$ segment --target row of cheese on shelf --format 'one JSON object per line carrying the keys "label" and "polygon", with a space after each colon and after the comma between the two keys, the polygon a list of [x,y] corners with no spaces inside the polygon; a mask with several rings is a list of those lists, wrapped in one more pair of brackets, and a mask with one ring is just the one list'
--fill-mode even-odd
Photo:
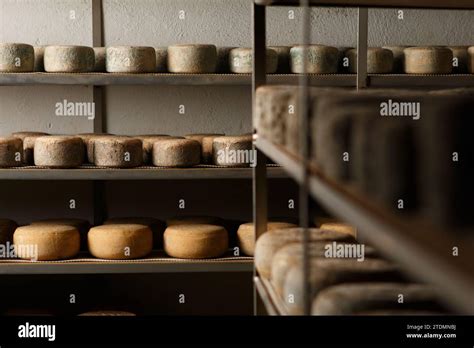
{"label": "row of cheese on shelf", "polygon": [[[15,246],[16,256],[23,259],[44,260],[55,260],[70,259],[76,257],[80,250],[89,251],[95,258],[104,259],[123,260],[147,257],[153,249],[163,249],[169,257],[188,259],[202,259],[219,257],[227,254],[233,238],[239,249],[237,255],[233,249],[233,256],[247,255],[252,257],[255,246],[255,231],[253,223],[244,223],[239,225],[235,236],[229,234],[229,222],[213,217],[195,216],[193,217],[181,217],[169,219],[165,222],[154,218],[116,218],[105,221],[103,225],[91,227],[88,221],[79,219],[53,219],[37,221],[25,226],[18,227],[14,221],[7,219],[0,219],[0,246],[11,242]],[[292,222],[269,222],[269,229],[296,227]]]}
{"label": "row of cheese on shelf", "polygon": [[[62,46],[48,46],[34,47],[30,45],[17,43],[0,43],[0,72],[26,72],[41,71],[61,73],[95,72],[124,73],[144,73],[163,72],[196,74],[201,73],[251,73],[253,68],[253,54],[251,48],[222,47],[200,44],[183,44],[156,48],[144,46],[112,46],[108,47]],[[392,73],[429,74],[474,73],[474,47],[462,46],[428,46],[424,47],[388,46],[369,48],[367,52],[367,72],[374,74]],[[357,50],[353,48],[339,48],[322,45],[310,45],[305,49],[303,45],[295,46],[274,46],[266,48],[266,65],[267,73],[302,73],[305,65],[307,73],[318,74],[332,74],[340,72],[353,73],[357,72]]]}
{"label": "row of cheese on shelf", "polygon": [[[308,230],[309,236],[308,250],[309,254],[309,296],[311,300],[311,315],[428,315],[445,313],[445,309],[439,304],[434,289],[428,285],[411,283],[394,264],[382,258],[372,247],[359,243],[353,233],[347,233],[347,231],[326,230],[322,228],[312,228]],[[293,315],[304,315],[304,305],[303,236],[303,228],[286,228],[266,232],[257,240],[255,252],[255,263],[259,276],[269,281],[276,294],[280,297],[288,314]]]}
{"label": "row of cheese on shelf", "polygon": [[201,164],[210,164],[229,167],[243,167],[251,165],[255,160],[252,150],[252,135],[226,136],[222,134],[190,134],[183,137],[153,134],[149,135],[125,136],[120,136],[108,134],[79,134],[75,136],[54,135],[38,132],[16,132],[7,137],[0,137],[0,168],[17,167],[24,165],[33,165],[51,168],[74,168],[87,163],[94,164],[99,167],[122,168],[131,168],[146,165],[152,165],[160,167],[190,167]]}
{"label": "row of cheese on shelf", "polygon": [[[339,182],[350,184],[396,212],[416,213],[439,225],[460,227],[473,225],[474,221],[470,208],[474,190],[472,179],[474,175],[474,139],[471,134],[474,124],[474,119],[471,114],[474,107],[474,89],[430,90],[387,90],[383,89],[358,91],[339,89],[310,88],[310,121],[311,163],[320,173]],[[259,135],[284,148],[296,156],[300,155],[301,121],[298,105],[299,88],[290,86],[264,86],[257,91],[256,123]]]}

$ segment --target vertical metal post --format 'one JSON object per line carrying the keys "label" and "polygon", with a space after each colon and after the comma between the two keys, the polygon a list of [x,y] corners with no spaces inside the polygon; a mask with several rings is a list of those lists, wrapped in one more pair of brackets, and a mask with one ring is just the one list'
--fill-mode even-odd
{"label": "vertical metal post", "polygon": [[358,8],[358,21],[357,54],[357,89],[366,88],[368,84],[367,71],[367,60],[368,38],[368,8],[364,7],[365,8]]}
{"label": "vertical metal post", "polygon": [[[253,2],[252,19],[253,41],[253,62],[252,85],[252,116],[253,131],[258,137],[255,121],[256,93],[257,88],[266,83],[266,10],[265,6],[257,5]],[[267,228],[267,180],[266,157],[262,152],[258,150],[254,143],[253,149],[256,153],[257,164],[253,169],[253,215],[255,227],[255,242],[259,236],[265,232]],[[263,313],[255,285],[254,286],[254,316]],[[254,277],[258,276],[254,266]]]}

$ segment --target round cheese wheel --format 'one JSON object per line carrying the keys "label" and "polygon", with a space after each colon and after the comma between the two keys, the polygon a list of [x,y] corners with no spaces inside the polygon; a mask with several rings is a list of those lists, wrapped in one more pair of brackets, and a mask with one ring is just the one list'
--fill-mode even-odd
{"label": "round cheese wheel", "polygon": [[255,164],[256,159],[252,147],[252,135],[243,135],[239,136],[223,136],[214,138],[212,150],[213,160],[215,165],[230,167],[244,167]]}
{"label": "round cheese wheel", "polygon": [[167,64],[168,56],[168,51],[167,47],[155,47],[156,67],[156,71],[159,72],[167,72],[168,70]]}
{"label": "round cheese wheel", "polygon": [[[392,51],[382,48],[375,48],[371,47],[373,48],[368,48],[367,55],[367,73],[372,74],[385,74],[393,72],[394,61],[394,57]],[[357,73],[357,49],[351,49],[346,52],[346,56],[349,60],[349,73]]]}
{"label": "round cheese wheel", "polygon": [[[79,231],[74,227],[66,225],[51,225],[30,225],[17,228],[14,233],[13,240],[16,247],[17,257],[24,259],[35,259],[39,261],[46,261],[68,259],[77,255],[80,249],[80,238]],[[36,253],[32,247],[37,248]]]}
{"label": "round cheese wheel", "polygon": [[[310,291],[309,296],[313,298],[318,295],[320,291],[331,286],[343,283],[368,282],[403,282],[404,280],[394,265],[384,260],[367,258],[362,262],[352,259],[339,259],[315,258],[310,260],[310,273],[309,277]],[[300,315],[304,314],[304,302],[303,269],[301,266],[293,266],[288,271],[285,280],[283,290],[283,299],[289,315]]]}
{"label": "round cheese wheel", "polygon": [[474,46],[472,46],[468,48],[468,70],[470,74],[474,73]]}
{"label": "round cheese wheel", "polygon": [[105,72],[106,70],[106,48],[104,47],[93,47],[95,58],[94,71],[97,72]]}
{"label": "round cheese wheel", "polygon": [[43,166],[51,168],[72,168],[77,167],[83,164],[85,156],[84,144],[81,138],[72,136],[43,136],[36,139],[34,146],[34,163],[38,166]]}
{"label": "round cheese wheel", "polygon": [[88,244],[89,252],[95,257],[103,259],[134,259],[147,256],[152,250],[153,243],[152,236],[152,230],[147,226],[139,224],[110,224],[91,228],[88,234]]}
{"label": "round cheese wheel", "polygon": [[[269,233],[265,233],[258,238],[255,248],[255,265],[260,275],[266,278],[270,278],[271,274],[271,265],[273,256],[280,248],[289,243],[300,242],[303,238],[303,228],[287,228],[285,229],[274,230]],[[309,231],[311,241],[332,241],[356,243],[355,239],[348,234],[334,231],[310,228]]]}
{"label": "round cheese wheel", "polygon": [[291,60],[291,71],[294,73],[304,73],[303,66],[304,62],[306,65],[306,72],[314,74],[332,74],[338,72],[339,62],[339,51],[337,48],[323,45],[309,45],[306,49],[306,54],[304,54],[304,46],[296,46],[292,47],[290,52]]}
{"label": "round cheese wheel", "polygon": [[215,217],[205,216],[179,216],[181,217],[176,217],[168,219],[166,221],[167,226],[181,225],[186,224],[200,224],[217,225],[221,225],[222,223],[220,219]]}
{"label": "round cheese wheel", "polygon": [[36,139],[40,137],[46,135],[36,135],[32,136],[29,136],[24,138],[23,143],[23,163],[26,165],[34,165],[34,145],[36,141]]}
{"label": "round cheese wheel", "polygon": [[184,44],[169,46],[168,49],[168,68],[170,72],[175,73],[214,73],[217,65],[217,50],[216,46],[212,45]]}
{"label": "round cheese wheel", "polygon": [[201,159],[202,163],[209,164],[213,163],[212,162],[212,147],[213,139],[219,136],[224,136],[224,134],[210,133],[204,133],[200,134],[191,134],[185,135],[185,138],[198,141],[200,143],[201,147]]}
{"label": "round cheese wheel", "polygon": [[[362,312],[394,310],[442,311],[441,307],[437,302],[435,291],[430,286],[419,284],[389,283],[350,283],[335,285],[323,290],[314,298],[312,305],[312,315],[357,315]],[[399,302],[399,295],[403,295],[403,303]]]}
{"label": "round cheese wheel", "polygon": [[230,69],[229,60],[230,51],[236,47],[217,47],[217,63],[216,72],[219,73],[230,73]]}
{"label": "round cheese wheel", "polygon": [[23,162],[23,144],[21,138],[11,137],[0,137],[0,168],[15,167],[21,166]]}
{"label": "round cheese wheel", "polygon": [[290,51],[291,47],[289,46],[270,46],[267,48],[274,50],[277,54],[278,59],[277,70],[276,72],[282,74],[286,74],[290,72]]}
{"label": "round cheese wheel", "polygon": [[101,167],[122,168],[129,168],[141,166],[143,162],[143,148],[142,141],[138,139],[122,136],[106,136],[104,137],[98,137],[91,140],[93,143],[93,154],[94,164]]}
{"label": "round cheese wheel", "polygon": [[104,222],[104,225],[117,224],[133,224],[144,225],[150,228],[152,232],[153,238],[153,244],[154,248],[162,248],[163,244],[163,234],[166,227],[166,224],[162,221],[158,219],[146,217],[122,217],[120,218],[115,218],[109,219]]}
{"label": "round cheese wheel", "polygon": [[73,227],[77,229],[79,233],[80,237],[80,250],[87,250],[87,234],[90,228],[90,224],[87,220],[74,218],[64,218],[62,219],[49,219],[34,221],[29,225],[44,225],[48,226],[55,225],[64,225]]}
{"label": "round cheese wheel", "polygon": [[[235,48],[230,51],[229,59],[230,67],[231,72],[236,73],[252,73],[253,69],[253,53],[251,48]],[[278,56],[276,51],[267,47],[266,52],[266,71],[268,74],[272,74],[276,72],[278,67]]]}
{"label": "round cheese wheel", "polygon": [[345,223],[337,222],[326,222],[322,224],[321,223],[320,229],[327,230],[329,230],[348,234],[355,238],[357,238],[357,229],[353,226]]}
{"label": "round cheese wheel", "polygon": [[34,69],[34,50],[33,46],[27,44],[17,43],[0,43],[0,72],[32,72]]}
{"label": "round cheese wheel", "polygon": [[[249,222],[240,225],[237,231],[238,245],[241,251],[245,254],[250,256],[254,256],[255,246],[255,225],[253,222]],[[277,230],[280,229],[297,227],[297,225],[288,222],[268,221],[267,224],[267,231]]]}
{"label": "round cheese wheel", "polygon": [[45,47],[47,46],[34,46],[34,71],[37,72],[44,72],[44,55]]}
{"label": "round cheese wheel", "polygon": [[430,47],[412,47],[404,49],[405,55],[405,72],[409,74],[450,74],[452,71],[453,52],[447,47],[432,46]]}
{"label": "round cheese wheel", "polygon": [[449,46],[448,48],[452,51],[453,55],[453,59],[452,64],[453,68],[452,72],[455,73],[459,73],[463,74],[468,72],[468,46]]}
{"label": "round cheese wheel", "polygon": [[98,311],[92,311],[79,314],[78,316],[125,316],[136,316],[136,314],[129,312],[125,311],[105,310],[102,310]]}
{"label": "round cheese wheel", "polygon": [[393,73],[404,73],[405,69],[404,67],[405,65],[405,57],[404,50],[411,46],[385,46],[381,48],[390,50],[392,52],[394,60],[393,67]]}
{"label": "round cheese wheel", "polygon": [[0,218],[0,245],[4,245],[8,242],[12,242],[13,240],[13,234],[17,227],[18,227],[16,223],[13,220]]}
{"label": "round cheese wheel", "polygon": [[87,157],[87,162],[91,164],[95,163],[94,162],[94,144],[93,140],[100,137],[105,137],[112,136],[114,135],[103,133],[104,134],[90,133],[82,133],[84,134],[80,134],[76,135],[83,140]]}
{"label": "round cheese wheel", "polygon": [[179,225],[167,226],[164,235],[164,249],[167,254],[172,257],[191,259],[212,258],[221,256],[227,252],[228,248],[228,233],[222,226],[202,224],[191,224]]}
{"label": "round cheese wheel", "polygon": [[143,163],[146,164],[152,164],[153,145],[155,141],[163,139],[182,139],[182,137],[174,137],[167,135],[140,135],[138,136],[134,136],[134,138],[138,138],[142,141],[143,149]]}
{"label": "round cheese wheel", "polygon": [[155,50],[153,47],[139,46],[112,46],[106,48],[106,71],[113,73],[151,73],[156,71],[156,59]]}
{"label": "round cheese wheel", "polygon": [[162,139],[154,142],[153,147],[153,165],[161,167],[190,167],[200,164],[201,148],[198,141],[187,139]]}
{"label": "round cheese wheel", "polygon": [[46,46],[44,53],[44,67],[46,72],[92,72],[94,69],[95,57],[93,48],[82,46]]}

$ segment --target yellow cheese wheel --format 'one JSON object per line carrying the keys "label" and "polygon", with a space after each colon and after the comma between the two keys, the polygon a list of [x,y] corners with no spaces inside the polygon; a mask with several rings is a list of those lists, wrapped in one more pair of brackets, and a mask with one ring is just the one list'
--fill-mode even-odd
{"label": "yellow cheese wheel", "polygon": [[158,219],[146,217],[121,217],[119,218],[115,218],[109,219],[104,222],[104,225],[117,224],[136,224],[148,226],[152,230],[153,238],[153,246],[156,248],[161,248],[163,244],[163,234],[166,227],[166,223]]}
{"label": "yellow cheese wheel", "polygon": [[87,250],[87,234],[90,228],[90,224],[88,220],[73,218],[64,218],[58,219],[54,219],[47,219],[35,221],[31,222],[31,225],[65,225],[69,226],[74,227],[79,231],[80,237],[80,246],[81,250]]}

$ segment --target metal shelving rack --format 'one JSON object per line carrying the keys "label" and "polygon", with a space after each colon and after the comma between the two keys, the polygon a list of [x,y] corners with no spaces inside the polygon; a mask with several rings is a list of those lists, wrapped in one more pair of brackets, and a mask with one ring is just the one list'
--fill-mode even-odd
{"label": "metal shelving rack", "polygon": [[[348,187],[338,184],[323,176],[311,165],[306,165],[308,157],[291,155],[282,148],[273,144],[269,140],[257,137],[254,144],[259,160],[254,171],[254,217],[256,225],[256,239],[266,230],[267,216],[267,174],[265,165],[267,157],[279,164],[300,186],[301,192],[306,192],[337,217],[356,226],[360,235],[372,243],[382,252],[394,259],[414,276],[436,285],[442,293],[444,302],[461,313],[474,314],[474,277],[472,265],[474,250],[474,241],[441,231],[425,221],[418,221],[411,219],[402,219],[385,209],[380,207]],[[358,54],[356,88],[377,87],[460,87],[474,86],[474,75],[447,75],[443,76],[409,75],[367,75],[368,7],[430,8],[435,9],[474,9],[474,2],[463,0],[454,2],[426,0],[301,0],[255,0],[253,7],[253,36],[254,58],[253,95],[255,108],[255,92],[258,87],[267,84],[265,71],[266,21],[266,6],[292,6],[305,5],[306,14],[311,6],[337,6],[358,7],[358,31],[357,46]],[[258,277],[255,270],[255,292],[258,293],[268,313],[272,315],[285,315],[284,302],[273,292],[270,282]],[[451,256],[452,246],[458,246],[462,251],[458,257]],[[300,203],[300,216],[307,217],[307,208]],[[255,300],[255,312],[261,313],[262,309]],[[302,79],[303,87],[311,85],[311,81]],[[308,274],[307,262],[303,262],[305,266],[304,274]],[[306,303],[306,313],[309,314],[309,299]],[[303,100],[302,110],[307,101]],[[310,115],[302,113],[306,119]],[[308,138],[303,139],[308,145]],[[306,36],[305,44],[309,44]]]}

